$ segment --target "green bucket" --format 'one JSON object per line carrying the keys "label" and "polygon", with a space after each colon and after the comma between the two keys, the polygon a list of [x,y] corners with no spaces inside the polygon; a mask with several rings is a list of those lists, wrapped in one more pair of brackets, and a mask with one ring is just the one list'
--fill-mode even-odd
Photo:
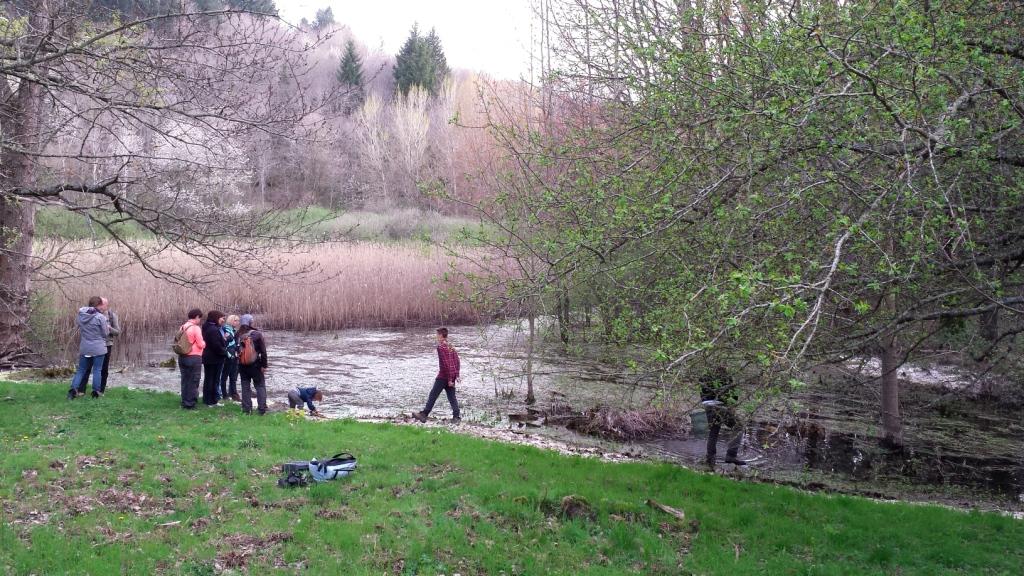
{"label": "green bucket", "polygon": [[706,412],[702,409],[693,411],[689,414],[691,423],[691,436],[705,436],[708,431],[708,422]]}

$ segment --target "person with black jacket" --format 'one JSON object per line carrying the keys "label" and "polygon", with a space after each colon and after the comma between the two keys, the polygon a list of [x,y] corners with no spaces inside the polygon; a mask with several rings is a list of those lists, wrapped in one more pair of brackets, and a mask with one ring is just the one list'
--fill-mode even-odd
{"label": "person with black jacket", "polygon": [[225,315],[221,311],[213,310],[207,313],[207,319],[202,328],[202,334],[205,345],[202,356],[204,374],[203,385],[203,403],[208,406],[219,406],[218,395],[223,367],[227,356],[226,342],[220,328],[225,320]]}
{"label": "person with black jacket", "polygon": [[268,367],[266,344],[262,332],[252,326],[253,318],[252,314],[245,314],[240,319],[241,327],[236,336],[238,343],[239,369],[242,397],[242,411],[246,414],[252,414],[252,387],[256,390],[258,413],[263,416],[267,411],[265,373]]}
{"label": "person with black jacket", "polygon": [[707,444],[706,465],[713,469],[716,463],[717,444],[722,426],[729,428],[733,436],[727,445],[725,462],[737,465],[746,465],[746,461],[739,458],[738,453],[743,439],[743,430],[734,410],[739,398],[735,385],[725,366],[720,366],[702,376],[700,380],[702,402],[708,422],[709,429]]}

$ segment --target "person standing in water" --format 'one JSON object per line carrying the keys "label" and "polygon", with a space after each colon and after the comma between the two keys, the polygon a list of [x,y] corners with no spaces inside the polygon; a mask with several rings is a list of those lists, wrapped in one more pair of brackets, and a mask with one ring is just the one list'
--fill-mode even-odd
{"label": "person standing in water", "polygon": [[736,414],[735,408],[739,398],[739,394],[731,376],[724,366],[720,366],[703,375],[700,381],[702,403],[704,407],[709,427],[707,442],[705,463],[709,468],[714,469],[717,457],[717,443],[723,426],[730,430],[731,438],[727,444],[725,463],[737,465],[747,465],[746,461],[738,456],[743,437],[742,424]]}

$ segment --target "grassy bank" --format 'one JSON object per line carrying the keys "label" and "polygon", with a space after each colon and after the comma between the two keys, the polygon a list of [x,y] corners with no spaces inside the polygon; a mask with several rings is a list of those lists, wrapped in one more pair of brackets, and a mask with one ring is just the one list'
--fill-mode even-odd
{"label": "grassy bank", "polygon": [[[175,395],[113,390],[102,400],[63,401],[63,384],[0,384],[0,525],[0,563],[12,574],[212,574],[220,572],[339,574],[619,574],[637,571],[652,574],[1020,574],[1024,563],[1024,522],[989,514],[969,514],[933,507],[875,503],[855,498],[812,495],[774,486],[743,484],[666,465],[604,463],[424,429],[343,421],[319,422],[296,421],[283,414],[243,418],[233,407],[182,413]],[[360,456],[360,470],[351,478],[310,488],[278,489],[275,466],[282,461],[349,450]],[[685,511],[685,522],[644,505],[648,498]],[[587,504],[570,505],[563,499],[574,494]]]}

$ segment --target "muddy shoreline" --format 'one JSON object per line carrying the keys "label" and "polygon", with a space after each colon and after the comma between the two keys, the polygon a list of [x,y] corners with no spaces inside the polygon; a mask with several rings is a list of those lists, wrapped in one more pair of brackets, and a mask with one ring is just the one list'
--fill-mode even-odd
{"label": "muddy shoreline", "polygon": [[680,466],[699,473],[714,474],[740,481],[783,486],[811,493],[861,497],[880,502],[899,502],[923,505],[936,505],[964,512],[976,511],[1001,514],[1024,521],[1024,506],[1015,507],[1006,502],[993,501],[967,502],[953,498],[928,497],[920,494],[900,494],[884,490],[860,489],[829,483],[823,478],[815,480],[790,480],[759,474],[759,469],[728,465],[720,465],[714,473],[700,466],[686,466],[673,459],[646,452],[643,447],[627,445],[621,446],[580,445],[558,440],[528,431],[497,428],[464,422],[455,426],[447,420],[431,420],[423,425],[408,415],[385,418],[358,418],[360,422],[415,426],[449,432],[502,443],[528,446],[556,452],[563,455],[597,459],[613,463],[642,462],[662,462]]}

